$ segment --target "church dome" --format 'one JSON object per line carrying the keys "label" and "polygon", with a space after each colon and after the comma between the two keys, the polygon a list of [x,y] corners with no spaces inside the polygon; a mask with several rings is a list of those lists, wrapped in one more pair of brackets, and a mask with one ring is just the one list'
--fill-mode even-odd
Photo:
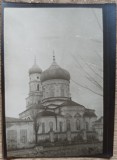
{"label": "church dome", "polygon": [[53,62],[49,68],[43,72],[42,73],[40,78],[42,82],[47,81],[45,80],[57,79],[61,79],[68,80],[69,82],[70,78],[70,75],[68,71],[60,67],[55,61],[55,56],[53,56]]}
{"label": "church dome", "polygon": [[36,60],[35,60],[34,64],[29,70],[29,74],[40,73],[42,72],[41,68],[36,64]]}

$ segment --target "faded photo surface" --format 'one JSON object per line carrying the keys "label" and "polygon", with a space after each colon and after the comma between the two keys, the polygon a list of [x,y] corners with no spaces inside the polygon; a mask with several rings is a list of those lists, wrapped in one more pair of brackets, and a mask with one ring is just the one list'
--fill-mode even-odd
{"label": "faded photo surface", "polygon": [[45,8],[5,8],[4,15],[4,50],[5,72],[5,109],[6,135],[7,157],[68,157],[85,156],[101,154],[103,150],[103,67],[103,20],[102,9],[96,8]]}

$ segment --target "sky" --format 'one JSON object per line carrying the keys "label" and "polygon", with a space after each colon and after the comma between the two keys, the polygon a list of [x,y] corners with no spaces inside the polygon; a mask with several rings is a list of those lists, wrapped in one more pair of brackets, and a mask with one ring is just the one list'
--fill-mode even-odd
{"label": "sky", "polygon": [[34,58],[36,55],[36,60],[38,65],[43,71],[51,65],[52,62],[53,50],[55,54],[57,64],[71,73],[70,74],[70,90],[72,99],[78,103],[83,105],[87,108],[95,109],[98,117],[103,116],[103,35],[102,10],[94,8],[5,8],[4,19],[4,46],[5,68],[5,112],[6,116],[11,117],[18,117],[20,113],[26,109],[26,103],[25,99],[28,95],[29,91],[29,75],[28,71],[32,66],[34,62]]}

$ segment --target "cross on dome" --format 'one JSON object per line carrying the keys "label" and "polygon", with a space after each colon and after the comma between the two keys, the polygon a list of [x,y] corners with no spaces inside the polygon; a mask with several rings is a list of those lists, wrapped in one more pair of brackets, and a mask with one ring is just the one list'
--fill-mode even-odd
{"label": "cross on dome", "polygon": [[36,64],[36,55],[34,58],[34,64]]}
{"label": "cross on dome", "polygon": [[54,49],[53,51],[53,61],[49,68],[42,72],[41,77],[41,81],[43,82],[47,80],[56,79],[63,79],[69,81],[70,79],[70,75],[68,71],[62,68],[56,63],[55,58]]}
{"label": "cross on dome", "polygon": [[39,75],[42,71],[41,68],[37,65],[36,60],[36,55],[34,58],[34,62],[33,66],[29,69],[29,74],[39,73]]}
{"label": "cross on dome", "polygon": [[55,53],[53,49],[53,62],[55,62]]}

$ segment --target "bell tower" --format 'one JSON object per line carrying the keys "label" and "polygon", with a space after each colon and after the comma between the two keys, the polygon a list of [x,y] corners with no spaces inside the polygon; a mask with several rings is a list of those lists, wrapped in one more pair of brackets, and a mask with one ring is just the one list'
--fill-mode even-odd
{"label": "bell tower", "polygon": [[41,102],[42,96],[42,87],[41,83],[40,78],[42,72],[41,68],[37,65],[36,61],[36,57],[34,60],[34,64],[33,64],[32,68],[29,69],[29,95],[26,99],[26,108],[29,108],[36,104],[39,104]]}

